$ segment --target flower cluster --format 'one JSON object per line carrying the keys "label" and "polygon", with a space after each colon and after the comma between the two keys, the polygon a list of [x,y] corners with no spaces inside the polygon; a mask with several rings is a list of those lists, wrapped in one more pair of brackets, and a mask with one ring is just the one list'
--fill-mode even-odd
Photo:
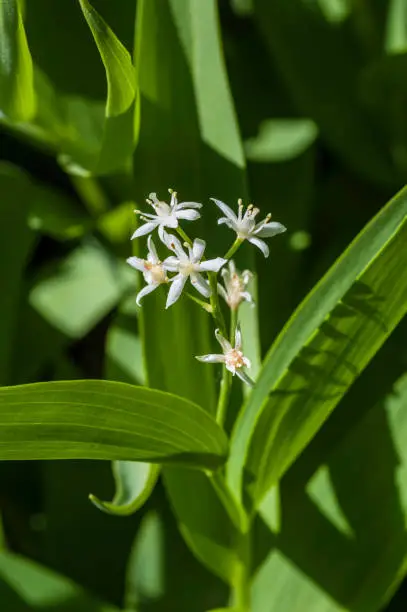
{"label": "flower cluster", "polygon": [[[148,252],[145,259],[133,256],[126,260],[131,266],[142,273],[146,284],[137,294],[136,301],[140,306],[141,299],[161,285],[169,285],[166,303],[166,308],[172,306],[180,297],[188,279],[194,288],[206,299],[210,298],[210,304],[198,300],[208,312],[212,314],[218,325],[219,321],[218,294],[224,299],[232,314],[236,313],[243,300],[253,304],[253,299],[247,288],[253,276],[249,270],[239,272],[231,258],[243,242],[247,241],[260,249],[266,258],[269,254],[269,248],[262,238],[269,238],[285,231],[285,227],[280,222],[271,222],[271,215],[267,215],[262,221],[256,223],[255,219],[260,210],[251,204],[245,210],[242,201],[238,201],[238,215],[227,205],[218,199],[211,198],[225,216],[218,219],[218,224],[224,224],[235,232],[236,239],[224,257],[204,259],[205,241],[198,238],[190,240],[179,226],[181,220],[193,221],[199,218],[202,204],[197,202],[179,202],[175,191],[170,189],[170,203],[159,200],[156,193],[151,193],[146,201],[154,209],[154,214],[135,210],[136,214],[145,222],[132,235],[132,240],[148,234],[147,245]],[[223,363],[226,369],[247,384],[254,384],[243,368],[250,368],[250,360],[243,355],[241,331],[239,325],[235,323],[232,328],[230,341],[217,327],[215,335],[222,348],[223,354],[212,354],[196,357],[201,361],[211,363]],[[161,244],[171,253],[161,261],[151,235],[156,228]],[[216,281],[216,276],[221,270],[224,286]],[[174,230],[184,239],[183,243],[172,233],[166,230]],[[215,279],[214,283],[209,282],[209,278]],[[230,321],[235,321],[234,314]]]}

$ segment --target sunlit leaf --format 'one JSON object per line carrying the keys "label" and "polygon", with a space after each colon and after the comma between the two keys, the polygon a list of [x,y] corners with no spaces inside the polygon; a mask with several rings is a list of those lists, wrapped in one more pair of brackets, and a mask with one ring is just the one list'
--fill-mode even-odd
{"label": "sunlit leaf", "polygon": [[404,243],[407,230],[407,191],[401,191],[375,218],[358,237],[294,314],[266,357],[258,382],[236,424],[233,435],[228,470],[229,483],[236,497],[241,500],[244,469],[251,475],[250,489],[255,503],[259,502],[266,492],[281,476],[313,436],[350,386],[406,312],[407,306],[407,281]]}
{"label": "sunlit leaf", "polygon": [[33,81],[33,70],[32,61],[26,38],[20,7],[19,0],[3,0],[0,4],[0,110],[7,118],[17,121],[26,121],[32,118],[35,112],[36,104]]}
{"label": "sunlit leaf", "polygon": [[213,419],[197,405],[176,396],[158,391],[110,381],[71,381],[34,384],[0,388],[0,459],[67,459],[71,458],[125,460],[179,463],[197,467],[215,468],[224,461],[227,445],[225,435]]}

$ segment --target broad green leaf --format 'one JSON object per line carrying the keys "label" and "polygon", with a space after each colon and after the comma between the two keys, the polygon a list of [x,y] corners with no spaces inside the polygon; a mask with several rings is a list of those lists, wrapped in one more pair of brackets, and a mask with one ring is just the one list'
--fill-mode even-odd
{"label": "broad green leaf", "polygon": [[214,420],[196,404],[170,394],[116,382],[98,380],[41,383],[0,388],[0,405],[2,423],[0,427],[0,459],[111,459],[179,463],[195,467],[216,468],[224,461],[227,445],[226,437]]}
{"label": "broad green leaf", "polygon": [[[96,155],[90,166],[80,169],[81,161],[70,157],[69,151],[63,155],[62,160],[66,167],[75,173],[90,172],[100,174],[108,173],[128,166],[130,158],[134,148],[136,134],[134,128],[134,107],[136,95],[135,73],[130,55],[125,48],[102,18],[87,0],[80,0],[80,6],[94,38],[106,71],[107,87],[107,97],[102,134],[95,134],[98,146]],[[71,117],[75,120],[83,121],[80,106]],[[71,104],[67,109],[73,109],[71,98]],[[86,111],[82,114],[86,119]]]}
{"label": "broad green leaf", "polygon": [[134,294],[132,294],[119,305],[118,311],[111,322],[107,335],[105,347],[105,377],[109,379],[141,385],[145,384],[145,378],[142,344],[138,329],[139,324],[138,320],[139,308],[136,303]]}
{"label": "broad green leaf", "polygon": [[65,334],[72,338],[80,338],[90,331],[120,300],[124,293],[129,289],[132,277],[128,268],[122,261],[118,261],[99,244],[95,243],[86,243],[70,252],[57,268],[42,271],[30,292],[29,301],[30,305],[50,323]]}
{"label": "broad green leaf", "polygon": [[127,111],[133,102],[135,94],[135,84],[134,71],[130,55],[100,16],[87,0],[79,0],[85,18],[91,30],[106,70],[107,88],[106,117],[119,115]]}
{"label": "broad green leaf", "polygon": [[[8,604],[7,610],[11,612],[23,612],[31,610],[63,610],[67,612],[119,612],[115,606],[105,604],[92,597],[83,589],[69,579],[27,558],[8,552],[0,552],[0,578],[13,589],[16,598],[21,598],[17,607],[13,600],[7,601],[2,596],[2,605]],[[2,593],[2,586],[0,582],[0,590]]]}
{"label": "broad green leaf", "polygon": [[372,181],[398,185],[397,176],[392,164],[389,148],[379,133],[359,99],[357,82],[364,65],[364,57],[361,51],[361,45],[345,22],[341,24],[330,22],[324,18],[321,7],[329,2],[312,3],[302,0],[278,0],[271,2],[267,0],[254,0],[255,15],[264,40],[277,64],[293,98],[295,104],[301,114],[314,120],[318,126],[322,138],[346,163]]}
{"label": "broad green leaf", "polygon": [[356,239],[294,314],[267,355],[258,382],[236,424],[232,438],[230,458],[228,464],[228,480],[235,497],[241,500],[244,470],[252,476],[251,491],[255,505],[282,475],[314,435],[347,390],[406,312],[407,302],[406,252],[403,246],[407,229],[407,193],[404,189],[379,213]]}
{"label": "broad green leaf", "polygon": [[264,162],[282,162],[297,157],[309,148],[317,138],[318,130],[314,122],[308,119],[270,119],[265,121],[260,125],[258,135],[245,141],[245,150],[247,158],[250,161],[259,163]]}
{"label": "broad green leaf", "polygon": [[231,524],[231,520],[220,500],[214,490],[212,482],[202,473],[198,474],[189,470],[169,469],[164,469],[164,480],[168,492],[169,498],[176,515],[181,518],[179,528],[185,540],[198,559],[214,573],[228,583],[232,583],[239,570],[241,561],[235,546],[240,532]]}
{"label": "broad green leaf", "polygon": [[407,8],[405,2],[402,0],[390,0],[388,7],[385,42],[385,49],[388,54],[405,53],[407,50]]}
{"label": "broad green leaf", "polygon": [[147,601],[151,602],[159,599],[164,595],[165,575],[164,577],[165,557],[164,523],[157,513],[150,511],[143,517],[131,550],[126,570],[126,576],[124,602],[125,608],[129,610],[137,609],[137,605]]}
{"label": "broad green leaf", "polygon": [[100,500],[95,495],[91,494],[90,499],[99,509],[108,513],[121,516],[127,516],[133,514],[144,504],[151,494],[158,478],[160,470],[159,466],[150,463],[123,461],[115,461],[112,466],[115,482],[116,492],[112,501],[110,502]]}
{"label": "broad green leaf", "polygon": [[82,236],[92,225],[91,218],[85,211],[81,210],[80,205],[62,192],[53,189],[49,186],[39,184],[32,187],[32,195],[28,204],[28,224],[30,228],[60,240],[64,240],[76,238]]}
{"label": "broad green leaf", "polygon": [[35,112],[36,104],[33,81],[33,70],[32,61],[26,38],[20,7],[19,0],[3,0],[0,4],[0,112],[13,121],[26,121],[32,118]]}
{"label": "broad green leaf", "polygon": [[[254,611],[276,612],[285,608],[300,612],[306,601],[307,609],[323,612],[337,612],[347,610],[383,610],[406,571],[406,547],[405,524],[407,513],[406,477],[407,459],[405,439],[407,434],[407,379],[405,374],[396,383],[385,399],[367,407],[367,411],[325,455],[322,462],[309,479],[304,490],[300,470],[283,480],[281,491],[284,522],[273,540],[273,549],[257,571],[253,584]],[[274,580],[278,588],[269,591],[270,580]],[[351,408],[358,408],[353,400]],[[303,454],[300,463],[307,458]],[[298,522],[298,514],[304,519]]]}
{"label": "broad green leaf", "polygon": [[[245,196],[244,158],[221,50],[216,4],[213,0],[203,3],[198,0],[143,0],[138,3],[136,60],[141,98],[141,123],[140,138],[134,159],[135,184],[137,188],[137,202],[141,202],[151,190],[163,197],[168,186],[176,189],[181,199],[204,202],[202,222],[182,225],[189,235],[207,238],[207,253],[216,256],[228,247],[228,237],[216,227],[216,210],[208,203],[208,196],[216,194],[227,200]],[[215,384],[216,368],[204,368],[194,356],[211,352],[214,347],[213,327],[208,315],[184,298],[165,312],[164,294],[158,291],[144,300],[142,333],[149,385],[176,392],[196,401],[213,413],[215,409]],[[171,475],[165,476],[166,487],[182,533],[196,556],[214,571],[229,581],[235,557],[233,537],[235,529],[210,481],[205,476],[195,479],[186,472],[171,470]],[[223,529],[220,542],[206,516],[189,509],[186,499],[185,481],[190,499],[202,499],[202,505]],[[141,239],[135,245],[139,255],[144,247]]]}
{"label": "broad green leaf", "polygon": [[14,335],[17,331],[18,307],[22,290],[22,284],[25,265],[32,246],[34,236],[27,225],[28,207],[32,192],[32,186],[27,176],[18,169],[10,165],[0,164],[0,248],[2,297],[0,303],[0,384],[8,384],[12,368],[10,355],[15,341]]}
{"label": "broad green leaf", "polygon": [[[141,345],[141,341],[136,332],[137,325],[135,297],[132,296],[122,304],[118,313],[110,326],[106,343],[106,377],[110,379],[139,384],[144,380]],[[127,515],[134,513],[145,503],[151,494],[158,478],[160,469],[157,465],[140,462],[125,462],[115,461],[112,465],[115,483],[115,495],[112,502],[103,502],[93,495],[89,496],[91,500],[100,509],[112,514]]]}

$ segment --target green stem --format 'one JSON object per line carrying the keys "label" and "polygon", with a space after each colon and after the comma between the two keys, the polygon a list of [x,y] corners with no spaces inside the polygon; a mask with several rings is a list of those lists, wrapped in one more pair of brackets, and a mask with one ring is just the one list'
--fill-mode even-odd
{"label": "green stem", "polygon": [[210,303],[212,307],[212,315],[218,328],[219,328],[223,336],[227,338],[227,330],[225,322],[220,305],[217,284],[217,272],[208,272],[208,276],[211,290]]}
{"label": "green stem", "polygon": [[196,297],[188,292],[186,292],[187,297],[192,301],[193,301],[203,308],[205,311],[211,314],[212,312],[212,308],[211,304],[204,301]]}
{"label": "green stem", "polygon": [[240,238],[236,238],[236,239],[225,255],[224,258],[226,259],[230,259],[234,255],[241,245],[243,243],[244,239]]}
{"label": "green stem", "polygon": [[222,378],[220,387],[220,391],[218,401],[216,412],[216,421],[222,426],[224,423],[227,411],[228,406],[232,380],[231,377],[231,373],[223,365],[222,372]]}
{"label": "green stem", "polygon": [[192,246],[193,242],[185,232],[179,225],[176,230],[180,237],[191,246]]}
{"label": "green stem", "polygon": [[250,612],[251,608],[250,583],[250,544],[250,531],[237,534],[236,548],[239,558],[239,563],[236,569],[234,578],[232,583],[231,604],[233,606],[240,612]]}

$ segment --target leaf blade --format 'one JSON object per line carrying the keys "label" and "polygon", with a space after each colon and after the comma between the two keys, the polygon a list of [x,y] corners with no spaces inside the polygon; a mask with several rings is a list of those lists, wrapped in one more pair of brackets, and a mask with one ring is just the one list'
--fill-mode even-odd
{"label": "leaf blade", "polygon": [[[324,399],[325,405],[305,438],[300,443],[298,436],[304,434],[303,430],[292,432],[298,443],[298,448],[289,450],[290,444],[285,445],[286,457],[276,457],[274,447],[272,451],[276,462],[272,471],[267,477],[268,485],[264,484],[262,493],[258,490],[254,497],[260,497],[275,479],[279,478],[307,442],[312,437],[354,379],[404,314],[404,286],[401,294],[397,298],[397,306],[393,312],[387,297],[380,295],[381,304],[387,306],[385,322],[378,322],[374,309],[378,307],[374,302],[365,304],[364,286],[373,283],[374,287],[369,303],[377,289],[377,270],[374,266],[375,258],[387,253],[386,266],[396,265],[397,274],[402,274],[403,268],[397,268],[400,258],[403,266],[404,258],[400,251],[400,241],[406,232],[407,202],[407,190],[402,190],[368,225],[355,240],[296,311],[267,355],[258,383],[251,396],[235,427],[228,466],[228,481],[235,495],[240,500],[245,458],[250,457],[246,464],[256,471],[259,466],[261,450],[254,451],[255,432],[268,427],[275,428],[275,435],[281,435],[289,420],[287,413],[291,415],[293,428],[296,416],[293,412],[292,395],[298,392],[298,378],[310,375],[309,363],[302,364],[300,353],[301,349],[318,352],[325,352],[325,362],[311,363],[311,375],[321,374],[321,367],[332,368],[330,352],[335,351],[335,342],[344,341],[345,333],[333,322],[325,320],[332,315],[342,321],[349,321],[345,311],[350,311],[354,320],[363,324],[365,358],[360,352],[357,370],[351,360],[349,365],[343,355],[341,377],[345,378],[342,390],[334,397]],[[290,380],[296,380],[297,390],[287,388],[287,377],[297,357],[297,372]],[[317,389],[318,393],[329,390],[329,381],[325,379],[325,387],[320,385]],[[384,273],[390,286],[394,281],[385,266]],[[373,349],[373,342],[367,341],[367,333],[372,333],[376,344]],[[270,416],[273,405],[276,410],[275,418]],[[372,278],[367,274],[372,263]],[[268,396],[272,391],[275,395],[268,401]],[[394,247],[398,260],[394,263]],[[347,301],[343,307],[341,302],[346,296]],[[392,239],[397,239],[395,248]],[[370,320],[372,328],[365,322]],[[263,416],[268,413],[270,420]],[[263,473],[266,468],[263,462]]]}
{"label": "leaf blade", "polygon": [[226,449],[226,438],[221,430],[210,416],[196,404],[166,393],[110,381],[70,381],[66,382],[37,383],[0,389],[1,424],[0,453],[1,459],[64,459],[73,458],[114,459],[159,462],[169,462],[186,459],[187,464],[208,467],[220,465]]}

